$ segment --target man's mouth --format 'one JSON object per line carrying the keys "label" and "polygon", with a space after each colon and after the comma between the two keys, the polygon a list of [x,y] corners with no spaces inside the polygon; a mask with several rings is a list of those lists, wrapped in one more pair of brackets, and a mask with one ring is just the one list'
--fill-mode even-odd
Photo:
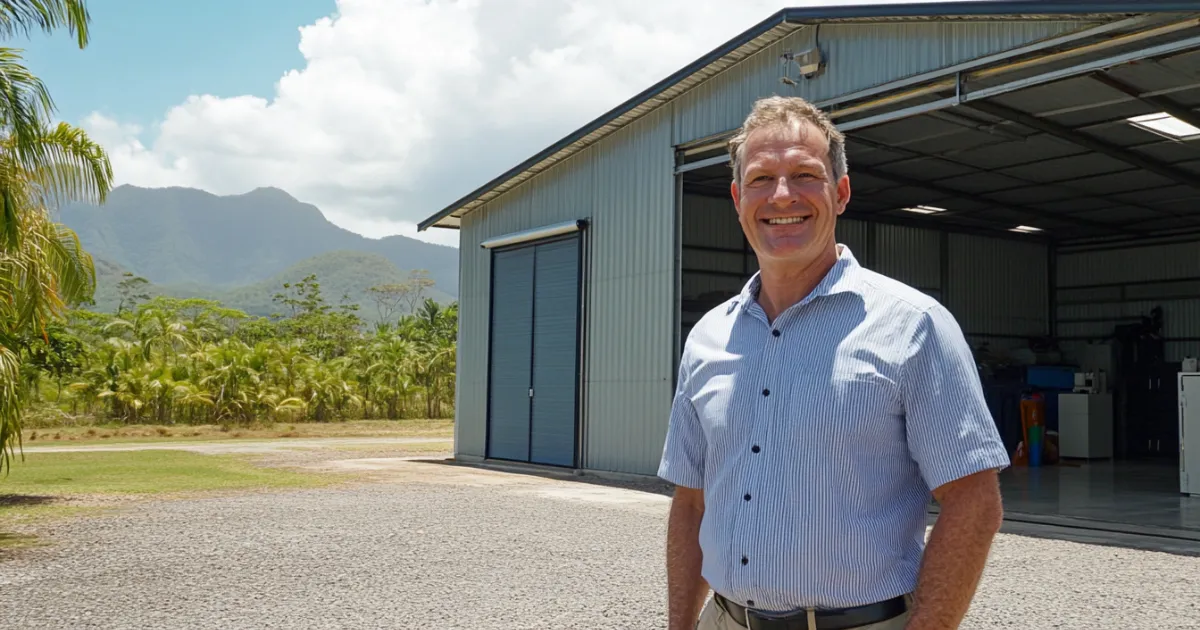
{"label": "man's mouth", "polygon": [[792,217],[778,217],[767,219],[766,223],[770,225],[782,225],[799,224],[806,221],[811,217],[801,217],[796,216]]}

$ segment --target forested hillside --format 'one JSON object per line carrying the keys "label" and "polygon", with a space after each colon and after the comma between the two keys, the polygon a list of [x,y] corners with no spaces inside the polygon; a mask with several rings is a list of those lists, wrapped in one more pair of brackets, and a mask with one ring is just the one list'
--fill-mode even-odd
{"label": "forested hillside", "polygon": [[331,252],[348,251],[381,256],[404,272],[424,269],[442,293],[457,296],[457,249],[399,236],[371,240],[330,223],[315,206],[299,201],[280,189],[260,188],[241,195],[220,196],[198,190],[178,187],[150,189],[126,185],[115,188],[103,205],[75,203],[62,207],[59,220],[77,233],[83,246],[90,254],[145,278],[157,286],[189,286],[228,289],[268,280],[306,259]]}
{"label": "forested hillside", "polygon": [[[241,287],[227,288],[195,284],[161,285],[147,281],[136,283],[137,291],[147,297],[164,296],[180,298],[202,298],[216,301],[225,306],[243,311],[250,315],[267,316],[277,312],[278,308],[273,298],[284,283],[296,283],[309,276],[319,277],[325,297],[335,304],[348,297],[350,302],[359,305],[360,316],[368,323],[382,321],[388,316],[411,311],[420,305],[424,298],[430,298],[444,306],[454,302],[454,298],[441,289],[423,270],[403,271],[382,255],[347,251],[338,251],[319,255],[299,262],[267,279]],[[140,276],[112,262],[101,259],[96,261],[97,279],[95,302],[89,309],[101,312],[115,312],[121,305],[123,283],[128,286],[130,279]],[[403,300],[402,309],[383,310],[377,303],[378,293],[372,287],[410,285],[413,290],[412,296]]]}

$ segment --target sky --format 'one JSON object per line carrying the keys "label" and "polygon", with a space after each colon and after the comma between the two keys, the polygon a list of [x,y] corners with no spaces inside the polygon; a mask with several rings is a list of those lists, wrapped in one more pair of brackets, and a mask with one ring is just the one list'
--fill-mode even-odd
{"label": "sky", "polygon": [[23,49],[28,67],[48,85],[62,120],[81,126],[110,153],[117,184],[196,187],[217,194],[235,194],[274,185],[321,209],[330,222],[372,238],[396,234],[457,246],[458,231],[435,228],[418,234],[415,224],[785,6],[856,3],[743,0],[211,0],[200,2],[152,0],[91,0],[91,44],[81,51],[66,32],[7,43]]}

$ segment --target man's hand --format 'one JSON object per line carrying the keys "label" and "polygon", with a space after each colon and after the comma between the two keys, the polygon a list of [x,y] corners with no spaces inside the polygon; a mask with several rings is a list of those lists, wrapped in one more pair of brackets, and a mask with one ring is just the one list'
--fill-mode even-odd
{"label": "man's hand", "polygon": [[668,608],[669,630],[690,630],[694,629],[709,589],[701,574],[702,555],[699,543],[699,530],[704,511],[704,498],[702,490],[677,486],[669,514],[667,541]]}
{"label": "man's hand", "polygon": [[1003,509],[996,470],[988,470],[948,483],[934,490],[933,494],[940,506],[940,513],[931,533],[920,571],[913,612],[906,626],[906,630],[956,630],[967,613],[985,566],[993,539],[1002,525]]}

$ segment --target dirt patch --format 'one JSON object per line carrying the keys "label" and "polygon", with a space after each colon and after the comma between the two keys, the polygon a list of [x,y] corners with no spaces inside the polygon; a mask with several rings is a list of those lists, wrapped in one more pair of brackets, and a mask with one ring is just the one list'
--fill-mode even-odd
{"label": "dirt patch", "polygon": [[335,472],[353,472],[376,483],[417,484],[432,484],[459,487],[502,487],[506,492],[576,503],[595,503],[659,509],[671,500],[653,484],[633,482],[627,483],[616,482],[585,475],[581,476],[568,472],[503,470],[451,463],[447,458],[416,457],[381,457],[328,460],[307,465],[305,469]]}

